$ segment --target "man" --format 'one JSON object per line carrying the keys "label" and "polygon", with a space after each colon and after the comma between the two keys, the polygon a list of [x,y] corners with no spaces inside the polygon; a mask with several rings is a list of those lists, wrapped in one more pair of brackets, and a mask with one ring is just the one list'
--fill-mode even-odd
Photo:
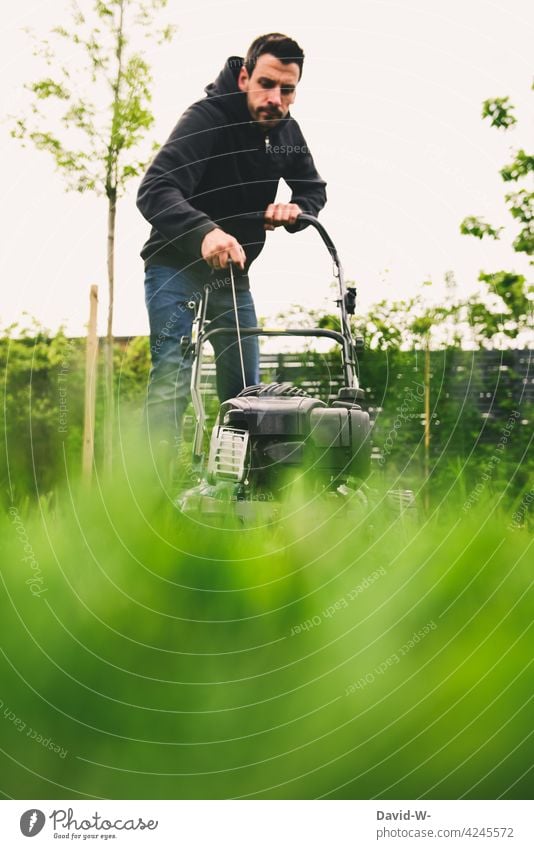
{"label": "man", "polygon": [[[236,327],[228,264],[233,263],[240,327],[257,326],[247,271],[264,246],[265,231],[282,225],[293,231],[300,211],[316,215],[326,202],[325,184],[317,173],[301,130],[289,113],[302,72],[304,54],[297,43],[283,34],[273,33],[256,38],[244,58],[230,57],[216,81],[206,88],[207,97],[193,104],[180,119],[170,137],[148,169],[138,192],[138,207],[153,229],[141,253],[145,263],[145,295],[149,315],[152,365],[147,400],[148,425],[152,439],[177,443],[183,414],[189,400],[190,366],[181,353],[180,338],[190,335],[194,309],[206,284],[210,284],[208,304],[210,327]],[[217,373],[217,389],[220,400],[235,396],[244,387],[235,334],[214,338]],[[246,385],[259,383],[259,357],[257,336],[243,339]],[[274,204],[278,183],[282,177],[293,191],[290,204]],[[242,217],[250,212],[264,212],[264,220]]]}

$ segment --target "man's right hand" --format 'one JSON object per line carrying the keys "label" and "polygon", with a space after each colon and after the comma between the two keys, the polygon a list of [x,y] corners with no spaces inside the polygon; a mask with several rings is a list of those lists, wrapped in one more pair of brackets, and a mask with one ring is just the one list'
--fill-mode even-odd
{"label": "man's right hand", "polygon": [[244,250],[237,240],[232,236],[219,228],[210,231],[204,238],[201,245],[201,253],[202,257],[212,269],[226,269],[230,260],[242,269],[244,268],[246,257]]}

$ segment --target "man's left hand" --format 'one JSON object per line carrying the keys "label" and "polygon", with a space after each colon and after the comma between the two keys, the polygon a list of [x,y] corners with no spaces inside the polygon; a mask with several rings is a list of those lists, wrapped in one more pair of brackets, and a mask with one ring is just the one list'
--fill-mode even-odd
{"label": "man's left hand", "polygon": [[287,224],[295,224],[298,216],[303,212],[297,204],[270,204],[265,211],[265,221],[264,228],[268,231]]}

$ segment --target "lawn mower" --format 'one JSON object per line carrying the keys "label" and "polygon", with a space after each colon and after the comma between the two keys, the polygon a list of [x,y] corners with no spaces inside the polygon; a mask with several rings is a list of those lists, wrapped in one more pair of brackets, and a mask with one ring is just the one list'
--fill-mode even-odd
{"label": "lawn mower", "polygon": [[[355,312],[356,290],[345,286],[343,271],[335,245],[324,227],[311,215],[301,214],[298,220],[312,226],[321,237],[333,261],[338,288],[337,305],[340,316],[340,331],[323,328],[239,328],[233,270],[229,269],[236,320],[236,331],[210,327],[206,317],[209,287],[205,289],[194,320],[191,339],[182,340],[182,347],[192,358],[191,392],[196,423],[193,444],[193,473],[198,483],[177,498],[176,505],[186,515],[204,521],[224,519],[230,511],[242,523],[270,522],[280,515],[280,506],[297,481],[303,483],[307,492],[336,499],[347,498],[356,492],[361,499],[360,484],[369,473],[371,448],[369,415],[361,407],[365,392],[359,386],[357,370],[357,352],[363,348],[363,340],[353,338],[348,317]],[[335,397],[326,403],[286,381],[246,386],[243,366],[242,337],[252,335],[266,337],[314,337],[331,339],[340,346],[344,384]],[[204,345],[217,334],[234,335],[240,353],[244,388],[237,396],[222,402],[211,436],[207,461],[204,447],[207,442],[206,413],[201,392],[201,375]]]}

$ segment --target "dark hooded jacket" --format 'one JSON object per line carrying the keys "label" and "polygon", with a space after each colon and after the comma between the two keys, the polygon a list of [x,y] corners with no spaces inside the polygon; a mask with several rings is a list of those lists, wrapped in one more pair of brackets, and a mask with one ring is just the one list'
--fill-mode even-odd
{"label": "dark hooded jacket", "polygon": [[150,165],[140,185],[137,201],[138,208],[153,227],[141,253],[146,265],[157,264],[189,270],[202,277],[208,267],[201,258],[201,243],[207,233],[217,226],[233,235],[246,250],[247,263],[237,282],[238,288],[248,288],[248,267],[262,250],[265,239],[263,221],[243,218],[243,213],[262,212],[275,200],[279,179],[284,179],[292,190],[291,202],[299,205],[304,212],[317,215],[326,202],[325,182],[320,178],[297,122],[289,115],[267,134],[250,118],[245,95],[237,86],[237,77],[243,61],[240,57],[230,57],[215,82],[205,88],[207,97],[193,104],[181,117],[169,138]]}

